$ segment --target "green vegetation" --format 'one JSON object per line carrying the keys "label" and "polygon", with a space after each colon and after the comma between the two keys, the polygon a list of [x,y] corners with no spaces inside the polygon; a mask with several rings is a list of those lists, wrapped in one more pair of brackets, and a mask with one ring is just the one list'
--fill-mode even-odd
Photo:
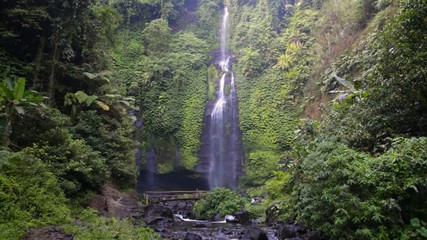
{"label": "green vegetation", "polygon": [[[241,125],[248,157],[242,182],[243,186],[258,187],[250,191],[256,193],[265,192],[268,198],[259,206],[255,206],[249,211],[262,212],[270,203],[279,220],[301,222],[331,239],[422,239],[426,237],[425,225],[426,215],[425,181],[426,137],[425,127],[426,103],[425,62],[427,58],[425,18],[427,7],[424,1],[303,1],[300,6],[286,6],[289,16],[275,22],[270,1],[260,1],[255,4],[240,4],[232,3],[235,25],[233,37],[234,50],[238,55],[237,76],[240,105]],[[323,105],[322,117],[312,109]],[[316,119],[295,120],[309,116]],[[268,13],[264,18],[259,12]],[[261,29],[268,29],[259,35]]]}
{"label": "green vegetation", "polygon": [[[65,226],[78,239],[152,239],[158,236],[146,227],[134,227],[131,220],[106,219],[84,209],[88,198],[107,182],[126,188],[133,188],[138,170],[134,158],[138,146],[143,152],[155,150],[157,173],[169,173],[177,166],[192,170],[196,166],[206,101],[215,99],[216,80],[220,77],[211,57],[218,46],[217,32],[222,6],[229,6],[231,21],[231,50],[236,56],[235,73],[239,104],[240,123],[245,151],[244,174],[240,179],[241,187],[253,193],[266,193],[267,198],[259,205],[248,207],[255,216],[270,206],[278,220],[300,222],[331,239],[427,239],[426,159],[427,133],[427,45],[427,2],[420,0],[310,0],[290,1],[262,0],[254,1],[210,0],[84,1],[80,0],[58,1],[3,0],[0,14],[0,239],[20,239],[29,228],[51,225]],[[194,206],[197,217],[208,218],[218,213],[225,215],[241,209],[248,202],[228,189],[216,189]],[[86,223],[82,226],[72,225],[73,218]]]}
{"label": "green vegetation", "polygon": [[410,139],[400,138],[396,139],[389,150],[377,157],[373,157],[368,154],[356,151],[342,144],[330,141],[318,143],[316,147],[305,159],[301,165],[301,170],[295,172],[299,178],[294,188],[300,194],[294,198],[296,219],[302,220],[309,225],[318,227],[320,231],[333,238],[358,239],[410,239],[415,237],[413,231],[409,225],[409,220],[416,217],[422,217],[426,210],[425,205],[426,199],[422,194],[426,185],[426,167],[427,139],[423,137]]}
{"label": "green vegetation", "polygon": [[[0,222],[2,233],[6,239],[18,239],[30,228],[52,225],[65,225],[76,217],[88,224],[84,226],[71,226],[68,231],[74,232],[77,239],[110,239],[115,238],[152,239],[158,236],[145,228],[134,228],[131,222],[103,219],[82,211],[91,195],[99,191],[103,183],[110,182],[125,189],[134,187],[139,167],[135,165],[136,150],[140,145],[145,151],[155,147],[158,173],[173,172],[176,154],[179,150],[182,167],[192,169],[196,164],[204,110],[210,53],[216,43],[216,28],[219,19],[220,1],[202,1],[197,5],[179,0],[161,1],[37,1],[7,1],[2,2],[0,30],[0,110],[1,184],[0,189],[2,218]],[[143,128],[137,133],[133,125],[136,120],[142,120]],[[215,74],[211,68],[209,75],[214,78]],[[117,231],[123,232],[119,237]]]}
{"label": "green vegetation", "polygon": [[159,238],[158,234],[151,229],[146,227],[135,227],[131,221],[125,220],[119,220],[112,218],[107,219],[103,217],[99,217],[95,211],[91,210],[85,210],[78,219],[86,224],[83,228],[79,226],[73,225],[68,225],[65,230],[68,232],[74,233],[74,239],[80,240],[91,239],[95,239],[99,240],[106,239],[123,239],[150,240]]}
{"label": "green vegetation", "polygon": [[0,218],[0,238],[5,239],[21,239],[27,228],[49,225],[54,225],[68,223],[71,221],[70,211],[66,203],[66,199],[62,191],[54,174],[49,171],[44,163],[37,159],[23,152],[14,153],[4,150],[0,152]]}
{"label": "green vegetation", "polygon": [[[117,78],[121,79],[120,83],[127,92],[135,97],[140,110],[139,114],[144,125],[142,129],[140,142],[144,150],[148,151],[154,148],[156,152],[156,168],[158,173],[166,173],[174,170],[176,160],[176,152],[179,151],[181,167],[192,170],[197,163],[197,152],[200,145],[199,138],[202,130],[204,109],[205,102],[208,97],[206,89],[206,85],[209,80],[211,86],[217,74],[214,66],[209,67],[209,51],[213,49],[211,32],[215,32],[219,17],[219,5],[210,1],[201,1],[197,13],[201,19],[189,25],[186,30],[174,33],[169,25],[174,25],[175,21],[168,22],[164,19],[157,19],[148,23],[141,33],[134,31],[124,30],[120,32],[118,42],[110,54],[114,60],[114,67]],[[206,7],[212,8],[213,12],[206,15]],[[209,89],[209,98],[213,97],[213,89]],[[216,17],[211,16],[216,13]]]}
{"label": "green vegetation", "polygon": [[202,200],[196,202],[193,207],[197,218],[201,218],[208,219],[213,217],[219,213],[223,218],[225,216],[241,210],[248,202],[247,199],[240,196],[236,193],[228,189],[222,188],[216,188],[208,193],[208,195]]}
{"label": "green vegetation", "polygon": [[[287,154],[283,152],[290,150],[294,139],[296,136],[294,132],[298,126],[304,100],[303,91],[310,77],[311,69],[317,59],[312,47],[314,39],[312,35],[314,24],[317,18],[317,11],[310,9],[298,9],[292,18],[293,6],[280,6],[290,11],[280,17],[273,13],[278,10],[272,1],[261,1],[254,6],[248,5],[233,5],[233,19],[235,23],[232,33],[232,44],[234,52],[238,53],[238,62],[236,66],[237,89],[239,94],[240,120],[244,143],[248,157],[245,171],[246,173],[242,180],[243,186],[260,186],[273,176],[273,171],[278,169],[278,164],[286,161]],[[274,24],[278,24],[287,16],[286,30]]]}

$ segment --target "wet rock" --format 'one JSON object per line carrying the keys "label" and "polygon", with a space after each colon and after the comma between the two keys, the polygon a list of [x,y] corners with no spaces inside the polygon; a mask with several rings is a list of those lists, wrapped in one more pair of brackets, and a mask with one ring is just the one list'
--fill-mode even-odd
{"label": "wet rock", "polygon": [[207,224],[203,223],[196,223],[191,226],[198,228],[203,228],[207,227]]}
{"label": "wet rock", "polygon": [[159,204],[152,204],[147,207],[146,206],[145,213],[146,218],[161,217],[169,218],[173,220],[174,219],[174,215],[172,209],[165,205],[161,203],[157,203]]}
{"label": "wet rock", "polygon": [[230,239],[223,234],[220,235],[216,236],[215,235],[215,240],[228,240]]}
{"label": "wet rock", "polygon": [[184,240],[203,240],[203,238],[199,235],[194,233],[188,232],[190,233],[187,233]]}
{"label": "wet rock", "polygon": [[233,213],[233,216],[237,219],[239,223],[244,224],[248,224],[250,221],[250,215],[248,211],[247,211],[244,207],[241,211]]}
{"label": "wet rock", "polygon": [[295,224],[281,224],[277,227],[277,231],[278,235],[277,236],[279,240],[322,240],[321,236],[316,232],[312,231],[306,231],[308,230],[303,227],[303,225]]}
{"label": "wet rock", "polygon": [[226,215],[225,217],[225,221],[228,223],[239,223],[238,218],[237,220],[234,216],[230,215]]}
{"label": "wet rock", "polygon": [[288,225],[282,224],[282,226],[281,224],[277,230],[279,234],[279,239],[285,239],[297,237],[298,233],[298,229],[293,226],[295,225]]}
{"label": "wet rock", "polygon": [[252,219],[254,220],[250,220],[249,223],[250,224],[258,225],[261,224],[262,221],[259,219]]}
{"label": "wet rock", "polygon": [[160,233],[166,232],[166,230],[165,226],[161,225],[157,226],[155,226],[154,229],[156,232],[162,232]]}
{"label": "wet rock", "polygon": [[294,226],[296,225],[287,225],[283,224],[278,227],[278,238],[281,239],[285,239],[297,237],[298,231],[298,229]]}
{"label": "wet rock", "polygon": [[52,240],[73,240],[73,236],[65,233],[63,228],[54,226],[50,226],[46,227],[34,229],[29,230],[23,239],[24,240],[43,240],[47,239]]}
{"label": "wet rock", "polygon": [[182,215],[185,218],[194,218],[195,216],[193,209],[194,200],[181,200],[179,201],[174,201],[168,202],[167,206],[175,213]]}
{"label": "wet rock", "polygon": [[244,233],[244,238],[242,239],[253,240],[268,240],[268,237],[266,233],[262,230],[258,228],[254,227],[251,227],[247,229],[246,230]]}
{"label": "wet rock", "polygon": [[146,223],[151,226],[155,225],[159,225],[163,226],[167,224],[173,223],[173,222],[170,218],[160,217],[153,217],[155,218],[146,219]]}

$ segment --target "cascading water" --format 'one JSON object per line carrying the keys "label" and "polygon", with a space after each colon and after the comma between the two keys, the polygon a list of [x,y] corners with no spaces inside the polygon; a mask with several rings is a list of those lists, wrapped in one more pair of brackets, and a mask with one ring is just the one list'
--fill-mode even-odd
{"label": "cascading water", "polygon": [[213,103],[209,101],[205,117],[205,123],[202,135],[202,147],[199,155],[200,159],[198,169],[198,171],[207,172],[209,184],[210,188],[219,187],[226,187],[234,189],[237,184],[237,179],[242,168],[243,150],[241,139],[241,133],[239,125],[237,95],[235,84],[234,74],[232,70],[231,55],[228,49],[229,35],[229,13],[226,6],[224,10],[220,33],[221,37],[219,58],[217,62],[222,73],[216,95],[216,101]]}

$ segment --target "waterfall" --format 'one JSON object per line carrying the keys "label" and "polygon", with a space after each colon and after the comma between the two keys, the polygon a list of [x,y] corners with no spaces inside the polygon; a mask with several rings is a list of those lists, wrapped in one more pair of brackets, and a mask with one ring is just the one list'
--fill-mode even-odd
{"label": "waterfall", "polygon": [[235,86],[235,77],[232,68],[232,58],[228,48],[229,40],[229,13],[227,7],[224,7],[222,22],[220,32],[220,53],[216,63],[221,71],[221,76],[216,93],[216,99],[214,103],[208,101],[207,113],[205,116],[205,123],[202,135],[202,147],[199,155],[200,159],[198,170],[207,173],[209,185],[211,189],[215,187],[226,187],[234,189],[237,185],[237,179],[242,168],[243,148],[241,138],[241,133],[239,124],[237,94]]}

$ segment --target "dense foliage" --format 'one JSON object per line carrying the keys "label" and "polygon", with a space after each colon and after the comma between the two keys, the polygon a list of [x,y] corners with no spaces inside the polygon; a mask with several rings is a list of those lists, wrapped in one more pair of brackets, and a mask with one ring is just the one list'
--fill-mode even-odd
{"label": "dense foliage", "polygon": [[226,215],[232,214],[235,212],[239,211],[247,204],[248,200],[229,189],[223,188],[216,188],[208,193],[208,194],[205,198],[201,200],[196,202],[193,207],[195,213],[197,218],[209,219],[214,217],[218,214],[223,217]]}
{"label": "dense foliage", "polygon": [[[138,167],[135,163],[135,154],[139,144],[144,150],[156,149],[159,173],[172,171],[177,153],[180,152],[181,166],[191,169],[196,163],[206,95],[207,70],[214,41],[220,1],[202,1],[198,4],[181,0],[159,1],[36,1],[17,1],[3,1],[1,9],[0,40],[2,46],[0,50],[0,148],[11,155],[25,149],[25,158],[34,161],[34,180],[29,179],[26,183],[18,170],[22,164],[5,161],[10,158],[2,155],[2,175],[1,195],[4,218],[1,223],[11,229],[7,234],[18,239],[28,228],[51,224],[63,224],[70,219],[70,203],[82,199],[99,190],[101,185],[110,181],[123,188],[134,187]],[[156,236],[142,228],[132,228],[130,223],[98,218],[93,224],[93,229],[82,230],[74,229],[77,238],[113,238],[116,231],[127,229],[122,238],[151,239]],[[40,197],[27,185],[30,181],[36,184]],[[133,125],[143,121],[143,126],[137,133]],[[26,195],[31,194],[23,204],[15,200]],[[57,202],[58,214],[51,207]],[[53,193],[52,200],[42,202]],[[43,180],[47,182],[45,186],[37,184]],[[50,191],[45,197],[40,194]],[[23,173],[30,171],[21,168]]]}
{"label": "dense foliage", "polygon": [[[133,187],[138,169],[134,161],[136,150],[155,153],[155,170],[159,173],[172,172],[177,166],[192,170],[197,165],[206,100],[214,100],[218,72],[212,61],[218,43],[217,32],[222,6],[229,6],[231,21],[231,50],[236,56],[234,69],[239,100],[240,123],[246,155],[241,186],[266,195],[264,202],[249,211],[261,212],[271,203],[278,220],[302,222],[330,239],[404,239],[427,238],[426,180],[427,90],[427,3],[422,0],[290,0],[212,1],[156,0],[108,1],[62,0],[57,1],[3,0],[0,9],[0,187],[0,238],[20,238],[28,228],[50,225],[67,225],[76,216],[87,225],[66,227],[78,239],[106,239],[115,238],[150,239],[158,237],[150,229],[133,227],[131,222],[100,218],[91,212],[68,204],[99,190],[101,185],[110,181],[122,187]],[[218,213],[225,215],[241,209],[246,201],[228,189],[216,189],[194,207],[198,217],[208,218]]]}
{"label": "dense foliage", "polygon": [[66,223],[70,221],[70,211],[66,203],[66,199],[53,173],[49,172],[45,163],[23,152],[14,153],[2,150],[0,154],[0,238],[5,239],[20,239],[25,232],[25,228],[47,225],[54,225]]}
{"label": "dense foliage", "polygon": [[[191,4],[183,6],[187,14],[199,16],[199,21],[193,22],[186,22],[184,18],[189,17],[184,14],[169,22],[163,18],[150,21],[141,32],[124,30],[120,34],[117,45],[111,52],[117,79],[121,79],[121,84],[129,94],[135,96],[139,110],[137,114],[143,124],[140,134],[141,149],[145,152],[155,150],[156,169],[157,173],[166,173],[174,170],[175,163],[179,160],[181,167],[193,169],[197,162],[197,154],[200,144],[199,138],[202,130],[205,100],[207,99],[206,87],[207,79],[207,71],[210,59],[209,52],[213,49],[212,38],[216,42],[214,33],[219,19],[219,2],[207,1],[201,1],[196,9]],[[176,24],[182,21],[180,28],[187,27],[184,31],[175,32]]]}
{"label": "dense foliage", "polygon": [[147,227],[135,227],[130,220],[118,220],[113,218],[109,218],[99,217],[96,211],[90,210],[85,210],[78,219],[86,224],[83,228],[79,226],[73,225],[68,225],[66,230],[74,234],[74,239],[81,240],[92,239],[96,240],[111,239],[120,239],[125,240],[129,239],[142,240],[150,240],[159,238],[158,234],[151,229]]}
{"label": "dense foliage", "polygon": [[[315,225],[321,226],[321,230],[329,236],[337,238],[372,239],[407,239],[425,236],[425,230],[416,229],[410,223],[419,219],[425,219],[425,200],[423,193],[426,183],[424,182],[425,138],[415,138],[415,136],[425,136],[422,124],[425,113],[425,82],[426,76],[425,67],[419,61],[425,58],[427,49],[425,45],[425,20],[420,16],[425,16],[427,8],[426,4],[402,3],[402,10],[376,35],[367,38],[367,50],[352,57],[345,58],[337,73],[342,76],[355,78],[355,89],[340,103],[336,103],[320,131],[319,137],[323,142],[312,149],[301,165],[302,182],[297,184],[296,188],[300,195],[295,201],[303,209],[297,209],[297,218]],[[332,215],[332,222],[325,221],[326,215],[322,215],[328,207],[332,212],[327,213],[328,219]],[[367,150],[378,156],[374,158],[360,150]],[[307,216],[307,208],[312,209],[320,209]],[[356,59],[361,59],[361,53],[365,56],[364,60],[350,63]],[[411,22],[411,31],[405,26],[407,22]],[[315,169],[319,163],[323,170]],[[394,51],[402,52],[394,55]],[[312,191],[318,183],[316,191]],[[350,209],[357,210],[353,214]],[[401,135],[405,138],[395,138]],[[318,195],[313,198],[308,196]],[[315,206],[321,206],[322,210]]]}
{"label": "dense foliage", "polygon": [[[291,4],[277,5],[276,1],[260,1],[256,4],[239,4],[232,1],[233,15],[232,44],[233,50],[237,55],[238,61],[236,65],[239,100],[241,128],[243,132],[243,140],[248,157],[242,183],[247,186],[259,186],[273,176],[273,171],[278,169],[279,163],[283,164],[287,159],[286,151],[291,149],[292,144],[302,111],[301,107],[305,100],[303,92],[310,77],[311,69],[317,59],[313,47],[314,41],[313,32],[314,24],[317,19],[317,11],[312,9],[297,9]],[[280,14],[276,14],[278,10]]]}
{"label": "dense foliage", "polygon": [[[283,40],[286,46],[277,48],[277,61],[255,65],[245,60],[249,52],[265,62],[271,56],[255,35],[243,39],[238,33],[235,37],[236,45],[246,44],[251,48],[250,52],[234,47],[240,56],[239,69],[241,73],[240,92],[241,119],[245,145],[248,151],[248,160],[244,184],[257,185],[266,181],[263,189],[279,219],[301,222],[321,232],[328,239],[402,239],[423,238],[427,236],[424,224],[427,216],[425,206],[425,148],[426,80],[425,61],[427,57],[425,17],[427,6],[424,1],[327,1],[310,4],[286,7],[293,10],[281,33],[269,34]],[[285,105],[284,112],[291,110],[297,116],[306,115],[316,117],[319,122],[304,119],[299,127],[289,125],[286,115],[279,117],[281,124],[290,128],[279,136],[293,135],[288,144],[263,138],[254,138],[254,133],[263,122],[275,131],[265,129],[261,132],[264,136],[279,130],[274,124],[278,116],[268,118],[266,104],[250,107],[263,101],[275,104],[275,96],[281,91],[285,93],[279,99],[289,99],[294,105]],[[268,1],[261,1],[256,5],[236,5],[242,11],[236,15],[246,16],[244,21],[235,16],[236,24],[247,24],[256,29],[247,19],[257,15],[249,12],[267,5]],[[324,111],[323,119],[311,111],[314,104],[327,104],[327,100],[335,98]],[[277,145],[276,156],[260,152],[265,142],[269,147]],[[287,84],[287,91],[275,85],[279,80]],[[269,87],[268,91],[262,92],[262,83]],[[280,78],[271,74],[275,71],[281,73]],[[304,106],[304,112],[294,111]],[[251,97],[246,97],[246,93],[253,91]],[[263,34],[265,40],[269,35]]]}
{"label": "dense foliage", "polygon": [[301,165],[301,170],[297,172],[298,182],[295,189],[299,194],[295,201],[297,217],[310,225],[317,225],[320,230],[332,238],[357,239],[410,239],[414,237],[409,221],[415,218],[424,218],[426,201],[424,194],[427,185],[426,178],[426,149],[427,138],[401,138],[394,141],[392,148],[378,157],[373,157],[368,154],[355,151],[342,144],[330,141],[321,142],[306,158]]}

